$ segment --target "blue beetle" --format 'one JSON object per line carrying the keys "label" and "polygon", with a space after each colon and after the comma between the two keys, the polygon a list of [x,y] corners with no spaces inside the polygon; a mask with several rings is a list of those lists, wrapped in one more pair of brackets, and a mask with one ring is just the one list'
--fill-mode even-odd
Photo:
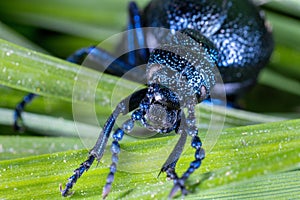
{"label": "blue beetle", "polygon": [[[109,137],[117,118],[121,114],[125,115],[132,112],[131,116],[121,127],[116,129],[112,135],[113,140],[111,148],[112,156],[112,162],[102,195],[104,199],[110,191],[116,170],[120,148],[119,142],[125,133],[131,132],[137,120],[146,128],[159,133],[167,133],[174,131],[180,134],[180,138],[171,154],[161,168],[161,172],[166,172],[167,176],[175,183],[168,197],[173,197],[179,189],[185,196],[188,192],[185,187],[185,181],[200,166],[205,155],[196,125],[194,109],[196,105],[209,97],[211,90],[216,84],[213,69],[217,67],[225,84],[227,98],[231,101],[235,100],[255,84],[259,72],[268,61],[273,49],[272,33],[265,20],[263,14],[251,1],[227,0],[152,0],[141,12],[133,1],[129,5],[129,17],[128,30],[134,30],[127,36],[125,45],[129,48],[129,52],[117,58],[102,49],[92,47],[80,49],[67,59],[71,62],[79,63],[89,54],[104,62],[108,58],[114,58],[114,61],[104,71],[113,75],[122,76],[136,66],[147,63],[146,72],[131,75],[138,81],[146,83],[147,87],[136,92],[121,101],[106,122],[95,145],[89,153],[89,157],[76,169],[66,185],[65,189],[60,188],[62,196],[67,196],[71,194],[70,190],[85,171],[89,169],[95,159],[99,161],[102,157]],[[178,176],[174,169],[182,151],[188,135],[192,137],[191,145],[195,150],[194,160],[182,176]],[[33,99],[35,95],[29,94],[16,109],[15,122],[20,116],[25,104]],[[144,31],[143,27],[161,27],[169,30],[167,36],[157,31],[150,34]],[[154,49],[144,48],[147,42],[155,42],[164,40],[161,45]]]}

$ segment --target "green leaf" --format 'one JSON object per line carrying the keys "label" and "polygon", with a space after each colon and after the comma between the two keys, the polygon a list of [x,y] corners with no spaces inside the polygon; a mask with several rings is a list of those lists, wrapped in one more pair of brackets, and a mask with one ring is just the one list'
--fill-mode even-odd
{"label": "green leaf", "polygon": [[[300,120],[293,120],[289,121],[279,122],[258,125],[227,129],[223,131],[216,145],[211,152],[208,152],[201,168],[192,175],[187,183],[188,189],[192,192],[185,199],[206,198],[224,198],[228,199],[245,197],[249,198],[274,196],[286,190],[290,192],[279,194],[288,199],[300,194],[296,188],[300,185],[299,171],[292,171],[300,168],[300,149],[299,145],[300,139]],[[57,199],[60,195],[58,188],[59,183],[65,182],[72,172],[87,156],[87,151],[70,151],[2,161],[0,162],[1,170],[0,196],[6,199],[26,199],[30,198],[45,199]],[[108,199],[122,198],[127,199],[148,199],[152,198],[161,199],[166,198],[172,186],[172,182],[167,182],[162,174],[158,179],[157,177],[160,167],[166,158],[167,154],[158,152],[171,150],[170,143],[174,136],[134,141],[126,141],[121,143],[122,150],[114,184]],[[90,170],[83,175],[74,187],[75,193],[72,198],[98,199],[102,192],[101,188],[105,183],[108,167],[110,162],[109,155],[105,154],[104,158],[97,167],[93,166]],[[193,159],[193,149],[189,146],[180,159],[177,168],[179,174],[183,173]]]}
{"label": "green leaf", "polygon": [[260,83],[263,84],[268,85],[272,87],[280,89],[280,90],[288,92],[295,95],[300,96],[300,83],[299,81],[288,78],[280,74],[270,70],[265,70],[264,69],[260,75]]}
{"label": "green leaf", "polygon": [[[126,20],[119,20],[122,19],[126,19],[127,13],[126,14],[127,8],[128,0],[102,1],[95,0],[79,1],[81,0],[56,1],[44,0],[42,5],[38,0],[30,0],[25,2],[21,0],[16,0],[12,2],[7,1],[0,3],[0,12],[8,21],[19,24],[51,30],[96,40],[95,41],[102,40],[122,30],[126,23]],[[138,1],[144,5],[148,1],[143,0]]]}
{"label": "green leaf", "polygon": [[[101,102],[101,104],[96,104],[96,110],[100,119],[102,125],[111,111],[110,99],[114,101],[114,106],[121,99],[131,94],[133,90],[141,86],[135,83],[125,80],[120,80],[116,77],[105,74],[49,56],[16,46],[0,39],[0,71],[3,71],[0,75],[0,84],[10,87],[57,99],[61,99],[73,103],[73,106],[89,104],[96,102]],[[240,111],[233,111],[215,106],[214,108],[200,105],[196,111],[200,122],[200,127],[207,127],[212,117],[219,117],[220,125],[227,115],[225,126],[229,127],[248,124],[275,121],[284,118],[279,118]],[[53,122],[55,120],[47,119],[41,123],[42,117],[29,117],[32,127],[38,130],[43,130],[43,126],[47,134],[51,134],[51,131],[46,131],[50,128],[46,125],[45,121]],[[63,130],[67,130],[62,127],[56,130],[64,136]],[[88,117],[84,122],[90,122]],[[3,121],[1,123],[7,125],[7,122]],[[122,84],[122,90],[118,87]],[[59,124],[55,122],[49,124]],[[7,116],[8,114],[2,114]]]}
{"label": "green leaf", "polygon": [[23,36],[13,30],[4,24],[0,22],[0,38],[2,38],[3,39],[19,45],[30,49],[35,50],[46,53],[46,51],[45,51],[38,46],[27,39]]}
{"label": "green leaf", "polygon": [[62,137],[49,137],[45,136],[41,137],[33,136],[0,136],[0,160],[11,160],[17,158],[22,158],[30,156],[45,154],[53,153],[63,151],[72,150],[76,150],[84,148],[84,146],[79,138],[75,137],[70,138]]}

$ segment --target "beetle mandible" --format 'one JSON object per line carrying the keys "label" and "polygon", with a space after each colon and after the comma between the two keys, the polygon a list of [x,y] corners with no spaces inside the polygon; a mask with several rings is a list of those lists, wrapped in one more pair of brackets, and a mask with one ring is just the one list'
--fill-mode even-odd
{"label": "beetle mandible", "polygon": [[[137,66],[148,62],[146,72],[147,88],[139,90],[121,101],[106,122],[95,145],[89,153],[89,157],[76,169],[66,185],[65,189],[60,188],[63,197],[71,194],[70,190],[85,171],[89,169],[95,159],[99,161],[102,157],[109,137],[117,118],[121,114],[125,115],[132,111],[131,117],[112,133],[113,140],[111,148],[112,156],[112,162],[102,195],[104,199],[110,191],[116,170],[120,148],[119,142],[125,133],[131,131],[137,121],[150,130],[160,133],[167,133],[173,131],[180,134],[180,138],[173,151],[161,169],[175,183],[168,197],[173,197],[179,189],[185,196],[188,192],[185,187],[185,181],[200,166],[205,155],[196,125],[194,109],[196,105],[209,97],[211,88],[216,85],[212,68],[216,65],[221,74],[225,87],[227,98],[232,102],[255,84],[259,72],[268,61],[273,49],[273,41],[271,31],[267,24],[261,11],[249,0],[240,1],[236,0],[152,0],[141,12],[133,1],[129,5],[129,17],[128,30],[134,29],[134,35],[129,35],[127,42],[129,53],[116,59],[105,71],[120,76]],[[181,153],[187,136],[192,136],[191,146],[195,149],[195,159],[181,177],[175,171],[175,167]],[[170,30],[170,38],[169,43],[162,44],[159,48],[151,49],[142,48],[136,51],[136,46],[143,47],[151,37],[152,42],[161,40],[162,35],[158,32],[150,35],[143,31],[142,27],[162,27]],[[89,54],[96,56],[101,60],[113,57],[110,53],[96,47],[89,47],[77,51],[67,59],[72,62],[79,63]],[[21,108],[34,97],[23,100]],[[186,115],[183,109],[187,110]]]}

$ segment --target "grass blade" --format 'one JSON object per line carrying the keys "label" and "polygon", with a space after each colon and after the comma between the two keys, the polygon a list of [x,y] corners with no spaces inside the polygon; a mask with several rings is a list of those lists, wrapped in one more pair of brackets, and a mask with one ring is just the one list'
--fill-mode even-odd
{"label": "grass blade", "polygon": [[[222,133],[215,148],[208,154],[202,167],[191,176],[188,183],[189,189],[193,192],[185,199],[194,199],[200,196],[207,197],[211,196],[220,197],[233,186],[238,188],[237,193],[222,197],[230,199],[234,197],[254,197],[260,193],[248,194],[252,187],[259,187],[266,192],[266,198],[278,193],[266,186],[267,182],[260,182],[268,175],[274,182],[279,191],[288,188],[292,195],[299,194],[298,190],[293,189],[294,184],[299,185],[299,179],[296,177],[292,179],[282,177],[292,175],[287,173],[276,175],[276,173],[300,168],[300,158],[299,151],[300,134],[299,119],[290,121],[279,122],[228,129]],[[64,152],[17,159],[0,161],[1,171],[0,196],[6,199],[25,199],[30,198],[47,199],[59,198],[58,184],[65,181],[72,171],[86,156],[87,151],[68,151]],[[150,160],[159,167],[165,159],[161,154],[151,154],[153,157],[145,157],[146,153],[170,147],[155,145],[161,143],[165,144],[174,135],[168,137],[151,139],[131,142],[129,141],[122,143],[122,149],[119,168],[112,192],[108,198],[113,199],[117,198],[132,199],[148,199],[153,198],[160,199],[166,197],[173,183],[167,181],[162,177],[156,178],[159,168],[148,169]],[[108,171],[107,167],[110,162],[109,155],[105,155],[104,159],[97,168],[93,167],[83,176],[75,187],[76,192],[72,199],[82,198],[91,199],[99,198]],[[177,172],[182,173],[192,159],[193,150],[189,147],[180,159]],[[139,153],[144,162],[126,157],[130,151]],[[244,186],[237,187],[239,181],[244,181]],[[244,187],[251,181],[250,188]],[[283,196],[288,198],[289,193]],[[134,166],[134,170],[128,170]],[[212,194],[212,190],[217,192]],[[281,184],[275,183],[279,181]],[[265,189],[260,185],[264,185]]]}

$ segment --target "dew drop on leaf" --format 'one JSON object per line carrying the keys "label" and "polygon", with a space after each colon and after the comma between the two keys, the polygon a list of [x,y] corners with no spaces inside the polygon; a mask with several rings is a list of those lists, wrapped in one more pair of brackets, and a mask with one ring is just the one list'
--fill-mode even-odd
{"label": "dew drop on leaf", "polygon": [[12,52],[14,51],[10,50],[6,52],[6,56],[10,56],[10,55],[14,53]]}

